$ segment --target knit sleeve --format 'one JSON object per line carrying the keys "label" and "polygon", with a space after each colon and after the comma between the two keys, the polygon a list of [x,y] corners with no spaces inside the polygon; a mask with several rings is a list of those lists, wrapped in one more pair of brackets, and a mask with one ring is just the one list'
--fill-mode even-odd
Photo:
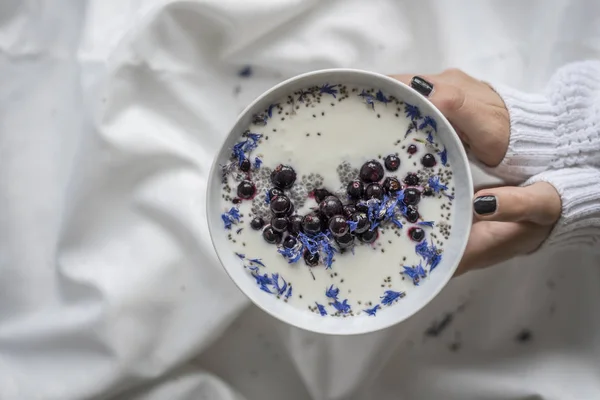
{"label": "knit sleeve", "polygon": [[561,247],[587,247],[600,251],[600,169],[587,167],[588,168],[568,168],[546,171],[534,176],[523,184],[528,185],[541,181],[549,183],[557,189],[562,201],[562,212],[559,220],[542,247],[551,247],[555,249]]}
{"label": "knit sleeve", "polygon": [[600,61],[588,61],[570,64],[560,69],[551,79],[543,94],[528,94],[500,85],[492,85],[504,101],[510,115],[510,138],[508,150],[502,162],[490,171],[510,182],[522,182],[535,175],[549,169],[558,169],[575,166],[589,166],[600,167]]}

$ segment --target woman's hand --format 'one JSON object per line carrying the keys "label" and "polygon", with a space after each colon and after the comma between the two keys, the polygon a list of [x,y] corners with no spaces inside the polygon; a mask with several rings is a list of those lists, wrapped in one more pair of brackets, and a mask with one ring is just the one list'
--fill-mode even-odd
{"label": "woman's hand", "polygon": [[456,274],[459,275],[470,270],[487,267],[518,256],[528,254],[538,249],[550,233],[561,214],[561,199],[555,187],[545,182],[540,182],[524,187],[504,187],[482,190],[475,194],[474,207],[475,223],[473,224],[468,244]]}
{"label": "woman's hand", "polygon": [[[427,75],[421,76],[434,85],[434,91],[428,98],[446,117],[454,127],[467,149],[482,162],[491,167],[497,166],[503,159],[508,148],[510,133],[510,125],[509,114],[501,97],[487,84],[472,77],[457,69],[449,69],[437,75]],[[392,77],[408,85],[415,75],[395,75]]]}
{"label": "woman's hand", "polygon": [[[504,187],[483,190],[475,194],[473,203],[475,218],[468,244],[456,274],[458,275],[473,269],[488,267],[517,256],[533,252],[545,241],[561,214],[561,198],[553,186],[545,182],[539,182],[527,187]],[[501,97],[487,84],[473,78],[459,70],[451,69],[437,75],[421,76],[433,85],[434,91],[427,97],[448,119],[454,127],[467,149],[482,162],[491,167],[497,166],[503,159],[508,148],[510,135],[510,124],[509,113]],[[409,85],[414,75],[396,75],[395,78]]]}

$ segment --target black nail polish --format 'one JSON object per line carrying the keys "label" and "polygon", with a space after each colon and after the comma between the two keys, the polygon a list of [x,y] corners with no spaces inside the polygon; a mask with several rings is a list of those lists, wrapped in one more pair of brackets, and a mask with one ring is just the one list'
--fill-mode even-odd
{"label": "black nail polish", "polygon": [[415,76],[411,79],[410,86],[424,96],[427,97],[432,93],[433,89],[433,84],[418,76]]}
{"label": "black nail polish", "polygon": [[497,207],[497,201],[495,196],[480,196],[475,199],[473,203],[474,209],[477,214],[481,215],[485,215],[492,214],[496,211]]}

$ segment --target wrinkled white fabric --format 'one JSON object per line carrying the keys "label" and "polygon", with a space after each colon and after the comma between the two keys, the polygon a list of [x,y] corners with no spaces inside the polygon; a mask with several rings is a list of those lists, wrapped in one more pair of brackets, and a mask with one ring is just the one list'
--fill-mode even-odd
{"label": "wrinkled white fabric", "polygon": [[[205,220],[204,192],[211,159],[238,112],[259,93],[285,78],[314,68],[357,67],[385,73],[432,72],[456,66],[480,78],[531,91],[540,90],[558,66],[584,58],[600,58],[600,4],[570,0],[504,1],[431,0],[415,2],[387,0],[358,1],[244,0],[169,1],[147,0],[3,0],[0,8],[0,400],[122,399],[126,400],[359,399],[590,399],[600,397],[600,323],[599,260],[581,251],[540,254],[453,280],[433,302],[411,319],[389,330],[359,337],[324,337],[288,327],[252,307],[224,273],[212,251]],[[443,320],[447,312],[453,317],[437,336],[424,334],[433,322]],[[244,79],[235,73],[244,65],[253,65],[253,76]]]}

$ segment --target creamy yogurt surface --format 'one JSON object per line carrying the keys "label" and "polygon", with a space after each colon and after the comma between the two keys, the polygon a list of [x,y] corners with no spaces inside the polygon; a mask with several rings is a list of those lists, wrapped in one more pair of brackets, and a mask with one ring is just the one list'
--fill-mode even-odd
{"label": "creamy yogurt surface", "polygon": [[[452,173],[444,146],[437,136],[437,122],[413,106],[373,88],[331,83],[290,93],[256,115],[233,149],[230,162],[223,166],[222,199],[223,232],[240,265],[264,292],[294,307],[327,317],[374,316],[391,306],[401,306],[403,298],[427,283],[427,278],[441,261],[445,243],[451,233],[454,187]],[[322,226],[319,232],[298,232],[291,228],[291,217],[298,221],[306,215],[317,216]],[[332,209],[337,218],[334,231],[328,228],[332,217],[323,213],[317,202],[328,194],[345,207]],[[285,204],[283,196],[293,205],[276,224],[271,206]],[[371,160],[378,165],[376,171],[383,171],[383,175],[367,177]],[[356,187],[362,186],[363,196],[356,197]],[[364,217],[369,226],[366,232],[358,234],[364,227]],[[356,179],[355,192],[347,191]]]}

